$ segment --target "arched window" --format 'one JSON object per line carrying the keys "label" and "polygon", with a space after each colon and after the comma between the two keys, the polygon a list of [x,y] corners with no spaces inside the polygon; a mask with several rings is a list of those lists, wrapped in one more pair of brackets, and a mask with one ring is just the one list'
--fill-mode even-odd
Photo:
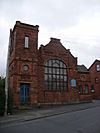
{"label": "arched window", "polygon": [[67,90],[67,68],[65,64],[61,61],[56,59],[50,59],[52,60],[48,60],[45,64],[45,85],[46,89],[51,90],[58,91],[62,90],[60,91],[64,90]]}
{"label": "arched window", "polygon": [[88,85],[85,85],[84,92],[86,94],[88,94],[89,93],[89,89]]}
{"label": "arched window", "polygon": [[83,93],[83,89],[81,85],[79,87],[79,93],[82,94]]}

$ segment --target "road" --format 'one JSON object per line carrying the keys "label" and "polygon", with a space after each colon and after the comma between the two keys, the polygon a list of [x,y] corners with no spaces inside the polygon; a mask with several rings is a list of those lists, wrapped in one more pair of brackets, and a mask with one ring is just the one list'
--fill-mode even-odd
{"label": "road", "polygon": [[0,133],[32,133],[100,133],[100,107],[93,107],[95,108],[85,109],[87,110],[82,110],[74,112],[66,113],[49,117],[44,118],[30,121],[26,121],[21,123],[17,123],[13,125],[3,126],[5,127],[0,128]]}

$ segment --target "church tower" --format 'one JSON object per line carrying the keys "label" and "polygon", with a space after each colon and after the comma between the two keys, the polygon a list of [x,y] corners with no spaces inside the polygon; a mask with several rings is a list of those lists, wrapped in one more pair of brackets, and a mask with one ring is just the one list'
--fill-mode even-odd
{"label": "church tower", "polygon": [[36,104],[37,102],[37,64],[37,60],[38,42],[38,31],[39,26],[37,25],[35,26],[27,24],[21,23],[20,21],[16,21],[16,23],[13,29],[10,30],[9,48],[8,52],[9,54],[8,61],[8,71],[9,87],[11,90],[13,94],[13,98],[14,104],[17,108],[18,107],[21,105],[29,105]]}

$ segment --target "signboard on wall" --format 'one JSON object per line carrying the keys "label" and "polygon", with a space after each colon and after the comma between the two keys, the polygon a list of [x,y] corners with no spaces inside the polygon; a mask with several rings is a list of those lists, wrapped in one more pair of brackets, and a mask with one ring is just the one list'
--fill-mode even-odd
{"label": "signboard on wall", "polygon": [[76,87],[76,80],[75,79],[71,79],[71,83],[70,81],[71,87]]}

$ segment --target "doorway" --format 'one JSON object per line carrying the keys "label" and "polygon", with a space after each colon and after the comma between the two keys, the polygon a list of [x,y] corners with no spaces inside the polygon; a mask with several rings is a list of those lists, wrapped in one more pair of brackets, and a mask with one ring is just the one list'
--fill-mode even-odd
{"label": "doorway", "polygon": [[21,104],[29,104],[29,94],[30,84],[24,83],[23,82],[20,86],[20,100]]}

